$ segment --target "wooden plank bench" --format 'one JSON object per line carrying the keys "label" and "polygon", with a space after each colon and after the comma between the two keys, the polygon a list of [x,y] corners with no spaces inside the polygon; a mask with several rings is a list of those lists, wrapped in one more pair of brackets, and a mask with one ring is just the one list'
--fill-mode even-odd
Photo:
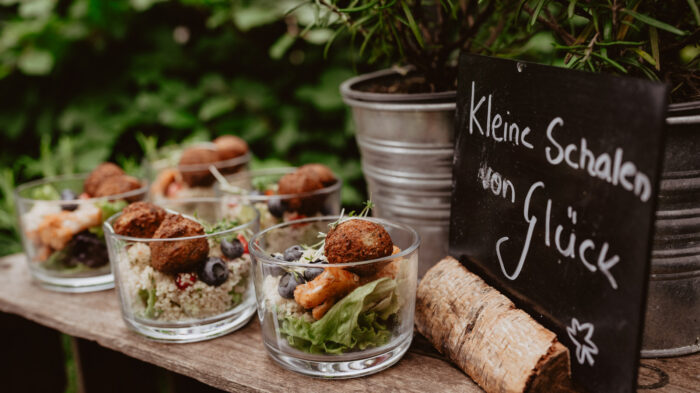
{"label": "wooden plank bench", "polygon": [[[409,392],[483,392],[466,375],[445,360],[418,333],[410,350],[398,364],[383,372],[369,377],[339,381],[314,379],[286,371],[267,357],[260,334],[260,326],[256,318],[240,330],[224,337],[205,342],[179,345],[155,343],[147,340],[128,330],[122,320],[118,300],[114,290],[85,294],[65,294],[52,292],[42,289],[31,282],[23,254],[0,258],[0,312],[17,315],[41,325],[79,338],[81,356],[86,348],[89,355],[91,342],[133,358],[197,380],[216,388],[231,392],[283,391],[288,392],[348,391]],[[664,392],[700,392],[700,355],[668,359],[647,359],[642,361],[639,383],[643,391]],[[100,363],[94,356],[88,361]],[[106,370],[117,375],[120,370]]]}

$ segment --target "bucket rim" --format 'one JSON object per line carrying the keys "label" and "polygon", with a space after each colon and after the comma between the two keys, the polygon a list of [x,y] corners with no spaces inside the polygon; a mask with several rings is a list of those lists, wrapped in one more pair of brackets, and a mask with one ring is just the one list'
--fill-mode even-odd
{"label": "bucket rim", "polygon": [[414,70],[414,67],[399,67],[395,68],[389,68],[355,76],[343,82],[340,86],[340,92],[345,102],[351,105],[348,101],[370,102],[383,103],[425,103],[429,102],[433,103],[440,102],[455,103],[457,94],[456,90],[452,90],[432,93],[377,93],[365,92],[354,89],[354,86],[376,79],[386,78],[390,76],[406,74]]}

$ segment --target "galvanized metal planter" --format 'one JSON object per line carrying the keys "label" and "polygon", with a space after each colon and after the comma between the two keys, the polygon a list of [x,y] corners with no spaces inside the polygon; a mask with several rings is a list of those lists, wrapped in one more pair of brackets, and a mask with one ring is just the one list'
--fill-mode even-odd
{"label": "galvanized metal planter", "polygon": [[669,106],[665,153],[656,217],[645,325],[642,357],[676,356],[700,351],[700,102],[673,105]]}
{"label": "galvanized metal planter", "polygon": [[379,78],[389,77],[397,73],[392,70],[385,70],[349,79],[341,85],[341,93],[345,102],[352,107],[356,130],[356,137],[362,156],[362,166],[372,200],[376,205],[374,212],[375,216],[393,220],[413,226],[419,233],[422,239],[419,257],[419,277],[447,254],[454,142],[454,125],[456,91],[431,94],[394,94],[368,93],[357,90],[357,86]]}

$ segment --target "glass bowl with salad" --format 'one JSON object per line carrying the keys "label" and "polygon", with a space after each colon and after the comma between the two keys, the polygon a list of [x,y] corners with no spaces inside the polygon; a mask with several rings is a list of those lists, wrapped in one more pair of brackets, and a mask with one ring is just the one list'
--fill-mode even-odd
{"label": "glass bowl with salad", "polygon": [[[278,225],[267,229],[254,236],[250,244],[259,317],[262,327],[263,342],[270,356],[285,368],[310,376],[328,378],[348,378],[364,376],[386,369],[397,362],[410,346],[413,331],[418,259],[419,237],[415,230],[407,226],[361,215],[356,217],[315,217]],[[316,233],[307,232],[297,237],[289,236],[295,223],[303,223],[317,229]],[[285,243],[278,242],[280,238],[288,239]]]}
{"label": "glass bowl with salad", "polygon": [[[261,228],[265,229],[278,224],[310,217],[317,217],[327,215],[339,215],[341,206],[341,194],[342,182],[327,166],[320,164],[307,164],[300,167],[269,168],[249,171],[224,177],[220,174],[215,172],[218,182],[215,187],[218,196],[224,199],[231,209],[235,210],[238,205],[253,204],[260,213]],[[303,232],[310,231],[315,235],[312,228],[305,224],[299,223],[293,227],[298,233],[294,236],[303,236]]]}
{"label": "glass bowl with salad", "polygon": [[131,203],[146,198],[148,187],[146,182],[127,175],[115,164],[103,163],[89,174],[67,175],[43,179],[20,185],[15,191],[15,196],[22,240],[29,268],[34,280],[47,289],[65,292],[88,292],[109,289],[114,286],[102,225],[105,220]]}
{"label": "glass bowl with salad", "polygon": [[211,197],[215,195],[214,187],[215,179],[211,172],[211,166],[221,173],[228,174],[244,172],[251,158],[248,145],[244,140],[233,135],[223,135],[210,142],[202,142],[181,146],[168,146],[160,149],[150,154],[150,158],[143,163],[148,178],[152,181],[150,192],[151,199],[157,202],[165,200],[194,198],[199,197]]}
{"label": "glass bowl with salad", "polygon": [[227,334],[241,327],[251,319],[256,307],[251,272],[251,259],[248,250],[248,241],[259,228],[259,214],[253,206],[242,207],[245,212],[233,217],[226,205],[216,198],[196,198],[155,204],[143,202],[133,204],[105,222],[104,229],[121,302],[123,319],[132,330],[152,340],[179,343],[201,341]]}

